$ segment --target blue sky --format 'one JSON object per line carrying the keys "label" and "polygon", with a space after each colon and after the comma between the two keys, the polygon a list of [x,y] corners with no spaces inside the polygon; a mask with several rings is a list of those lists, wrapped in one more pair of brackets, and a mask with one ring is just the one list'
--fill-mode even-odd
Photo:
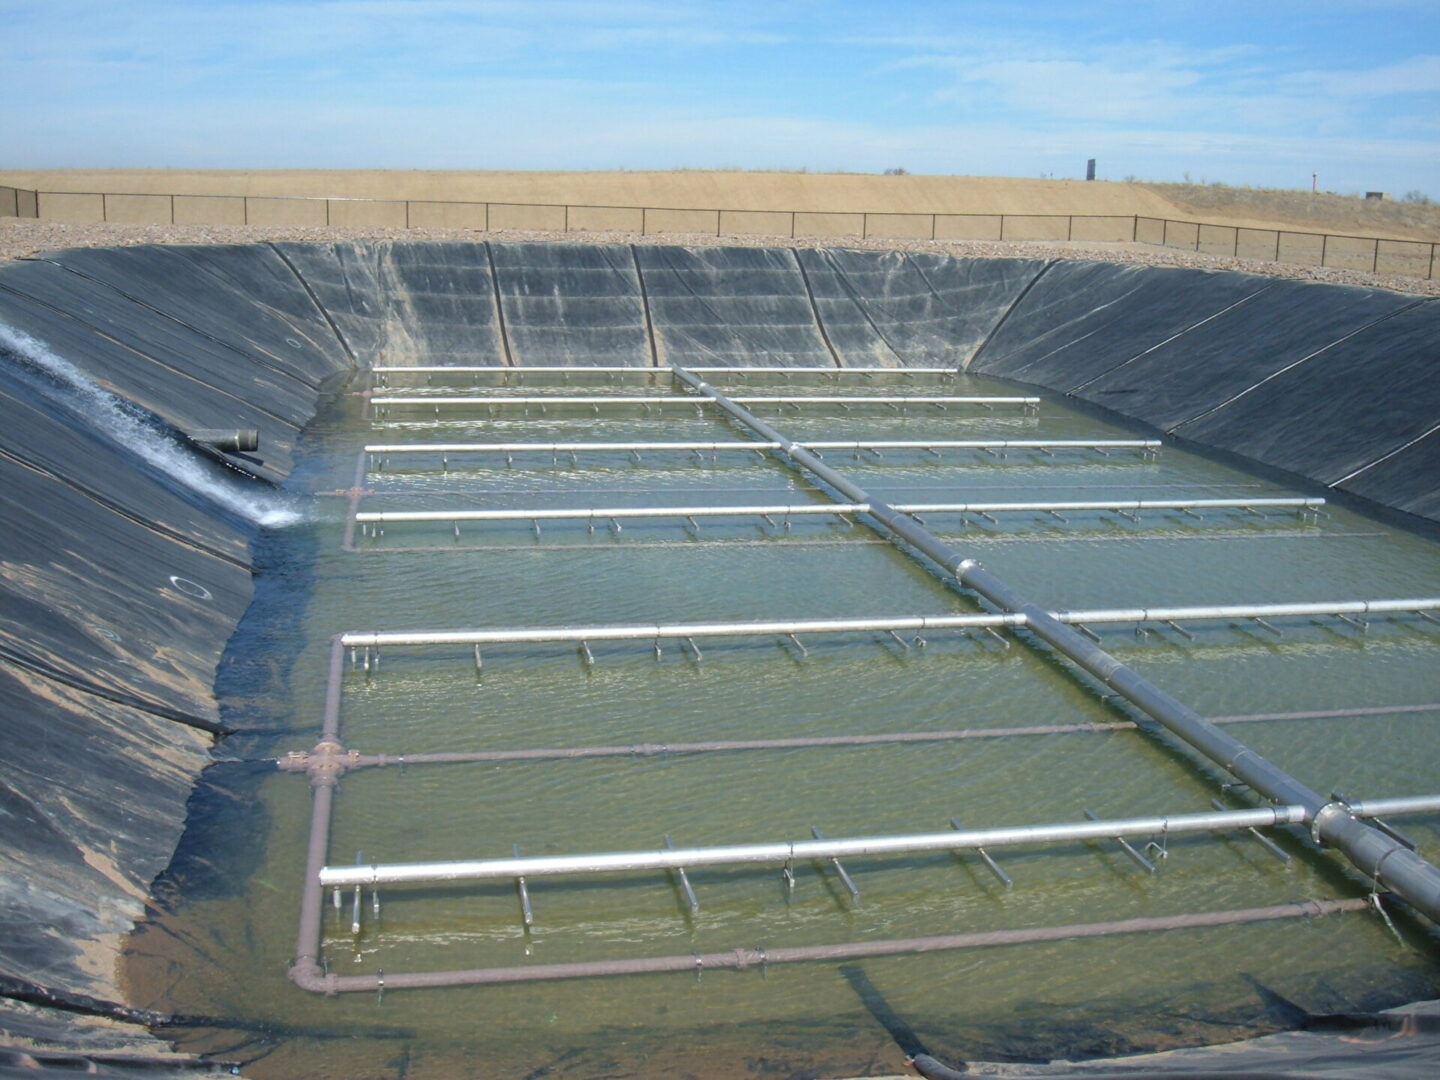
{"label": "blue sky", "polygon": [[1102,177],[1308,187],[1312,172],[1331,191],[1420,189],[1440,199],[1440,0],[1182,0],[1150,4],[1112,0],[846,3],[821,0],[120,0],[0,0],[0,168],[80,167],[562,169],[729,167],[1075,177],[1096,156]]}

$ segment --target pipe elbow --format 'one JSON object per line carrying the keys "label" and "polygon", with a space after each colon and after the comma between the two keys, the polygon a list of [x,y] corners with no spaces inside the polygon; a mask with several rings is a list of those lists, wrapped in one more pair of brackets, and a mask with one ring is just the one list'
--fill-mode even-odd
{"label": "pipe elbow", "polygon": [[911,1060],[911,1064],[920,1075],[928,1080],[970,1080],[970,1075],[966,1069],[957,1069],[946,1065],[927,1053],[917,1053]]}
{"label": "pipe elbow", "polygon": [[337,993],[334,975],[328,974],[311,958],[306,957],[299,960],[289,970],[288,975],[292,982],[300,988],[309,992],[331,996]]}

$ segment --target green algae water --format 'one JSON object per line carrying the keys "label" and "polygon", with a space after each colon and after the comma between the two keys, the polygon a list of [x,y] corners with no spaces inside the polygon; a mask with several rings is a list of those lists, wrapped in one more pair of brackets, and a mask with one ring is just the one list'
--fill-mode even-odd
{"label": "green algae water", "polygon": [[[744,433],[694,410],[442,409],[372,417],[361,395],[345,394],[312,427],[295,483],[315,497],[313,523],[262,538],[256,602],[228,651],[220,681],[231,737],[195,795],[187,837],[127,958],[136,1001],[165,1012],[216,1019],[166,1034],[258,1077],[666,1076],[875,1075],[902,1071],[905,1056],[866,1006],[881,997],[942,1060],[1078,1057],[1233,1039],[1294,1024],[1300,1013],[1378,1008],[1436,993],[1435,943],[1418,925],[1363,915],[864,960],[562,982],[314,997],[289,983],[309,824],[309,783],[272,762],[316,742],[330,638],[343,631],[932,614],[980,611],[974,600],[859,524],[827,517],[772,524],[752,518],[626,520],[620,530],[578,522],[397,523],[370,537],[346,525],[351,510],[811,503],[824,494],[776,461],[747,454],[416,455],[356,469],[372,442],[731,440]],[[1108,729],[943,742],[383,767],[348,773],[335,800],[330,865],[629,850],[795,839],[940,831],[954,817],[970,828],[1208,810],[1212,798],[1248,806],[1214,771],[1153,732]],[[1015,887],[1007,889],[971,854],[845,861],[860,903],[828,864],[798,866],[792,891],[776,866],[691,870],[698,913],[667,873],[530,880],[531,931],[511,882],[381,888],[378,917],[366,895],[359,934],[326,900],[326,967],[344,976],[775,948],[1081,923],[1364,895],[1366,885],[1296,830],[1275,832],[1288,866],[1247,835],[1156,837],[1152,876],[1107,842],[996,851]],[[922,642],[873,634],[703,640],[700,658],[677,642],[592,642],[593,664],[571,645],[488,647],[478,674],[469,647],[385,650],[379,671],[346,668],[339,735],[346,748],[385,755],[1101,724],[1134,718],[1052,654],[980,632],[932,632]],[[1315,789],[1371,799],[1440,791],[1440,627],[1407,615],[1359,626],[1324,618],[1157,627],[1096,628],[1107,650],[1204,715],[1220,717],[1378,708],[1362,715],[1253,720],[1230,730]],[[926,516],[928,528],[1048,609],[1440,596],[1437,544],[1333,505],[1315,521],[1284,511],[1100,513]],[[1307,494],[1168,447],[1155,458],[1129,451],[828,453],[827,461],[888,502],[1237,498]],[[1114,439],[1136,434],[1047,397],[1037,416],[1007,406],[762,412],[793,439]],[[1014,387],[973,377],[848,383],[708,375],[723,392],[1013,394]],[[1439,818],[1400,822],[1428,858],[1440,857]],[[568,389],[531,373],[525,391]],[[590,389],[634,391],[592,376]]]}

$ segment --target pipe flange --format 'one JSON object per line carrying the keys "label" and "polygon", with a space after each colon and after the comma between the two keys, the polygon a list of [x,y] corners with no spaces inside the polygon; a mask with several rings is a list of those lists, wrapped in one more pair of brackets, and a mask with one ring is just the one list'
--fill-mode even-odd
{"label": "pipe flange", "polygon": [[1322,834],[1325,824],[1338,815],[1353,819],[1353,815],[1348,804],[1342,800],[1336,799],[1323,805],[1312,815],[1310,823],[1310,834],[1314,842],[1319,846],[1323,847],[1327,846]]}

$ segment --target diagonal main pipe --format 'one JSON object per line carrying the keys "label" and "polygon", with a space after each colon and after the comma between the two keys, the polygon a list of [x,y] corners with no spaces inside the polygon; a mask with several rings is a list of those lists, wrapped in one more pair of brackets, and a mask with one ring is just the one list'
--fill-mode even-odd
{"label": "diagonal main pipe", "polygon": [[1325,798],[1176,699],[1029,600],[1026,596],[934,536],[918,522],[882,501],[685,368],[671,364],[675,377],[762,439],[777,443],[793,468],[806,471],[849,500],[870,504],[867,522],[881,534],[911,547],[1002,611],[1024,615],[1027,630],[1133,704],[1199,752],[1274,803],[1303,807],[1315,841],[1335,847],[1362,873],[1405,899],[1432,921],[1440,923],[1440,870],[1389,836],[1354,817],[1342,801]]}

